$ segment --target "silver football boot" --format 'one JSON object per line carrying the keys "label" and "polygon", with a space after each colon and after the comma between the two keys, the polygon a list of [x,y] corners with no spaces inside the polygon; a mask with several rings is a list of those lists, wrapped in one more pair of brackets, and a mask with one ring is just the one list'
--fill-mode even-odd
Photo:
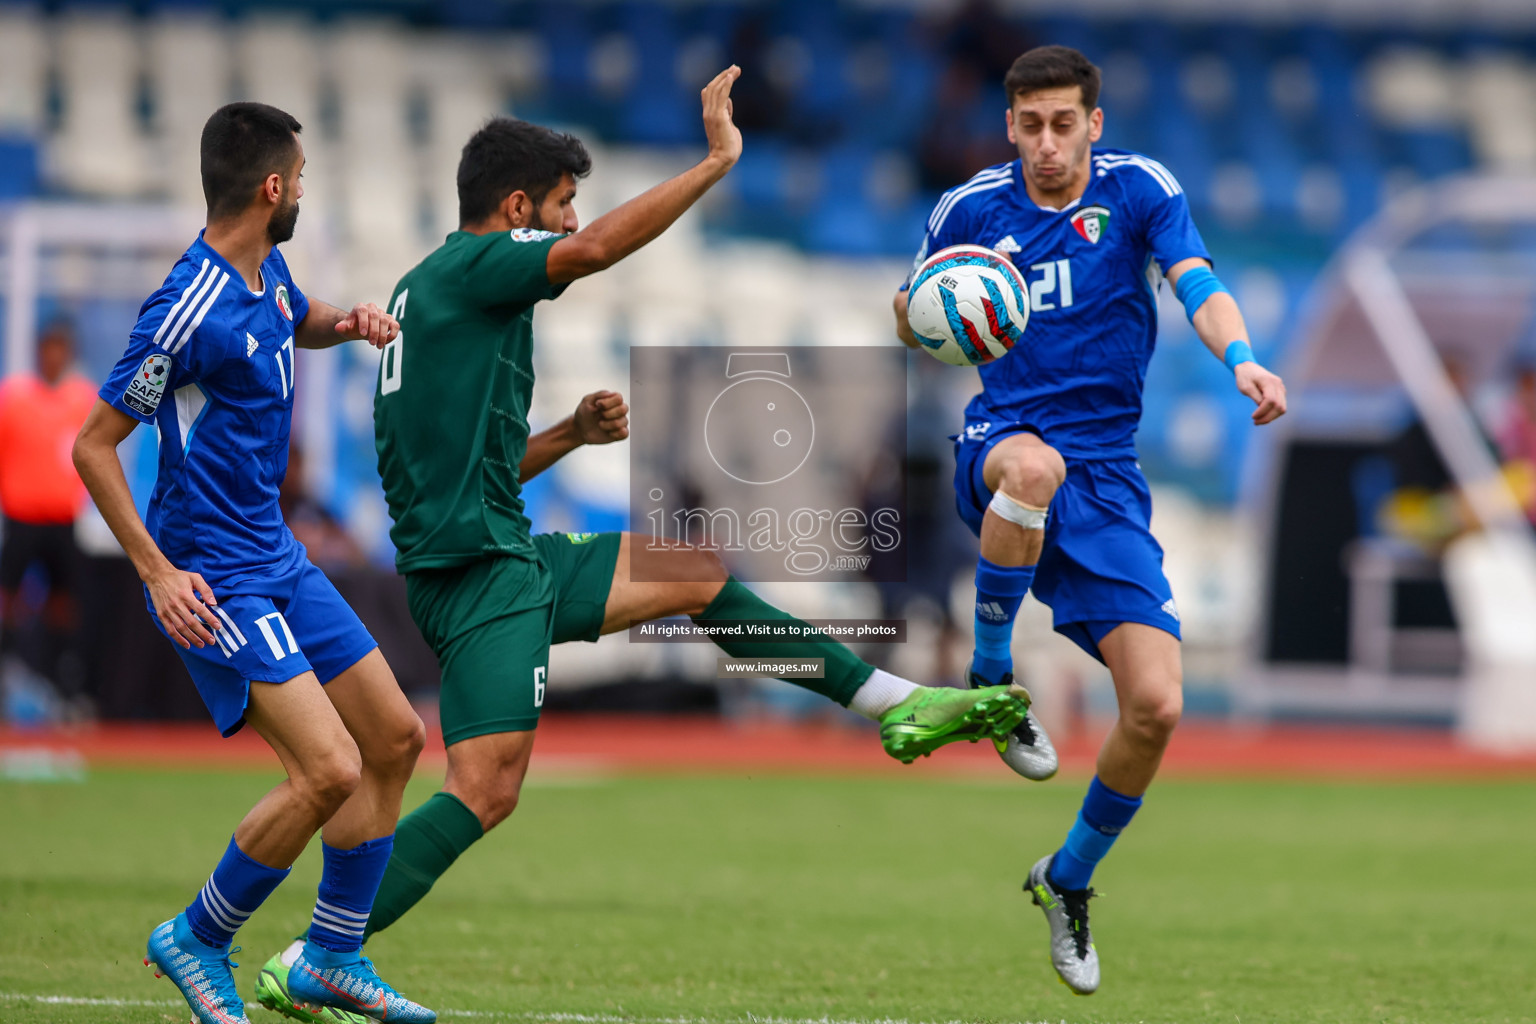
{"label": "silver football boot", "polygon": [[[1050,739],[1031,708],[1026,714],[1025,720],[1003,741],[994,741],[1003,762],[1018,775],[1033,781],[1043,781],[1055,776],[1059,767],[1058,755]],[[994,684],[972,673],[972,663],[968,662],[964,675],[964,683],[969,688],[985,687]],[[1005,685],[1014,682],[1010,672],[998,684]]]}
{"label": "silver football boot", "polygon": [[1033,902],[1042,908],[1049,925],[1051,934],[1051,960],[1062,982],[1078,995],[1087,995],[1096,991],[1100,983],[1100,969],[1088,922],[1088,900],[1095,895],[1094,889],[1072,890],[1057,889],[1048,880],[1048,868],[1052,858],[1049,854],[1035,864],[1024,887],[1031,895]]}

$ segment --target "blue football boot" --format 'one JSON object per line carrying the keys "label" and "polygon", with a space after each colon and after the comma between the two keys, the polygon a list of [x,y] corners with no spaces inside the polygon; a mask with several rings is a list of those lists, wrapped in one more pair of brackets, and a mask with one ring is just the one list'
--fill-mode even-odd
{"label": "blue football boot", "polygon": [[308,942],[288,971],[288,990],[295,1005],[312,1011],[321,1007],[334,1007],[377,1020],[407,1024],[432,1024],[438,1019],[434,1012],[400,995],[379,977],[371,961],[358,951],[338,953],[320,947]]}
{"label": "blue football boot", "polygon": [[144,964],[156,968],[156,977],[165,976],[175,984],[189,1004],[197,1024],[249,1024],[242,1002],[237,994],[232,969],[235,965],[230,958],[240,947],[220,949],[206,945],[193,935],[184,912],[155,928],[149,939]]}

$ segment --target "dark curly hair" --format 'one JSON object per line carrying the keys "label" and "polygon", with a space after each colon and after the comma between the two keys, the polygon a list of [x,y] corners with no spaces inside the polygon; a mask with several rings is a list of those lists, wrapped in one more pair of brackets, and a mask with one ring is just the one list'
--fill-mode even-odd
{"label": "dark curly hair", "polygon": [[567,173],[578,180],[591,171],[591,157],[582,142],[574,136],[510,117],[495,117],[479,129],[464,146],[457,174],[460,226],[483,222],[512,192],[523,191],[536,206]]}

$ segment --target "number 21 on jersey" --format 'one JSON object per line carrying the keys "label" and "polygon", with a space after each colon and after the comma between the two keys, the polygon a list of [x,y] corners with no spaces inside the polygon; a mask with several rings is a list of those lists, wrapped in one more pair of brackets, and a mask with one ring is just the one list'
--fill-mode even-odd
{"label": "number 21 on jersey", "polygon": [[1034,264],[1029,267],[1030,277],[1037,272],[1042,276],[1029,281],[1031,313],[1073,306],[1074,300],[1071,266],[1069,258]]}
{"label": "number 21 on jersey", "polygon": [[395,338],[386,345],[382,351],[381,364],[380,391],[381,395],[388,395],[400,389],[404,338],[403,320],[408,292],[408,288],[401,291],[395,300],[391,312],[394,319],[402,325]]}

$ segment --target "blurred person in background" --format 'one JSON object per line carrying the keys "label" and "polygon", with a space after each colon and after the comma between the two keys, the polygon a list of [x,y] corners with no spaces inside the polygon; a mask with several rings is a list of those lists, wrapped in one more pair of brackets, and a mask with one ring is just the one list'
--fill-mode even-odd
{"label": "blurred person in background", "polygon": [[1536,525],[1536,362],[1524,362],[1516,370],[1514,392],[1509,401],[1499,433],[1499,448],[1506,465],[1506,472],[1529,519]]}
{"label": "blurred person in background", "polygon": [[941,49],[949,61],[969,65],[988,82],[996,82],[1004,77],[1019,54],[1033,47],[1033,42],[1017,22],[1005,16],[995,0],[966,0],[938,25],[935,34],[942,38]]}
{"label": "blurred person in background", "polygon": [[306,472],[307,465],[303,450],[296,441],[290,442],[287,473],[282,482],[279,494],[279,504],[285,521],[299,543],[304,546],[311,561],[324,570],[358,567],[367,563],[366,556],[352,536],[324,505],[313,496],[308,488]]}
{"label": "blurred person in background", "polygon": [[43,648],[33,666],[57,686],[74,714],[86,714],[81,661],[76,650],[78,619],[76,587],[80,556],[74,536],[75,521],[85,501],[87,492],[69,457],[71,447],[95,400],[95,386],[73,370],[75,350],[72,328],[60,320],[50,325],[38,340],[36,372],[16,373],[0,384],[0,508],[4,515],[3,539],[0,543],[0,670],[19,653],[20,629],[31,611],[23,583],[30,571],[40,569],[44,596],[38,617],[43,633]]}
{"label": "blurred person in background", "polygon": [[[732,118],[742,131],[752,134],[779,135],[790,125],[793,97],[781,82],[781,75],[759,74],[737,83],[732,92]],[[730,42],[730,51],[742,65],[764,68],[770,67],[774,40],[770,34],[767,14],[759,11],[747,11],[737,24]]]}
{"label": "blurred person in background", "polygon": [[986,0],[969,0],[931,29],[932,36],[941,40],[940,50],[945,62],[932,97],[932,107],[916,145],[921,187],[930,191],[943,191],[972,174],[975,168],[1008,160],[1013,154],[1008,142],[995,129],[995,112],[986,98],[993,84],[1003,77],[1017,55],[1033,45],[1025,33]]}
{"label": "blurred person in background", "polygon": [[[1384,455],[1391,472],[1392,489],[1376,510],[1376,522],[1384,534],[1436,558],[1458,536],[1477,527],[1478,521],[1424,420],[1415,412],[1411,421],[1388,444]],[[1470,377],[1468,358],[1454,350],[1440,353],[1445,374],[1460,401],[1464,403],[1485,448],[1497,461],[1500,449],[1477,416],[1473,402],[1475,383]],[[1523,489],[1516,482],[1520,475],[1518,462],[1505,467],[1506,479],[1523,498]]]}
{"label": "blurred person in background", "polygon": [[[1096,775],[1061,849],[1036,861],[1025,885],[1049,922],[1051,960],[1062,980],[1079,995],[1096,991],[1101,976],[1088,922],[1091,874],[1140,807],[1182,711],[1182,672],[1178,610],[1162,567],[1162,550],[1150,531],[1151,500],[1134,445],[1146,375],[1156,339],[1158,271],[1168,279],[1203,344],[1232,370],[1237,390],[1255,403],[1254,424],[1270,423],[1286,411],[1282,380],[1255,362],[1241,311],[1215,274],[1181,188],[1164,166],[1139,154],[1095,147],[1103,131],[1099,69],[1073,48],[1046,45],[1018,56],[1004,78],[1007,136],[1018,158],[986,169],[945,194],[931,216],[912,273],[933,254],[956,244],[985,245],[1013,261],[1030,283],[1029,343],[979,367],[983,388],[966,409],[964,429],[956,438],[956,509],[981,542],[976,571],[975,650],[965,678],[972,687],[1012,680],[1011,636],[1020,605],[1030,591],[1053,612],[1054,628],[1110,668],[1120,713],[1098,756]],[[1007,764],[1026,779],[1047,779],[1057,771],[1056,753],[1032,713],[998,750]],[[920,345],[906,316],[911,274],[893,301],[898,336],[911,347]]]}
{"label": "blurred person in background", "polygon": [[985,94],[986,84],[976,69],[963,61],[953,59],[943,69],[932,97],[932,108],[916,144],[920,185],[929,192],[947,189],[957,180],[967,178],[976,166],[987,166],[1007,157],[1007,142],[1000,142],[995,131],[978,131],[977,102]]}

